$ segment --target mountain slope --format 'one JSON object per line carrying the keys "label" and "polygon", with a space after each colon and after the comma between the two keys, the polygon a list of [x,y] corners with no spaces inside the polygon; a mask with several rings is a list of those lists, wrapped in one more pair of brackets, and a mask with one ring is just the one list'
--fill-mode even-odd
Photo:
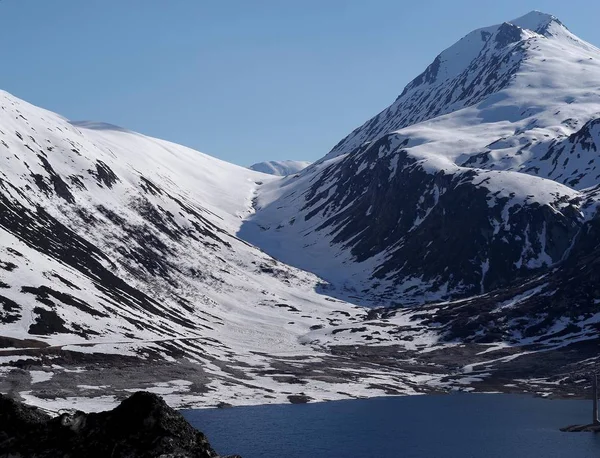
{"label": "mountain slope", "polygon": [[562,260],[583,223],[596,211],[596,200],[588,198],[585,188],[598,185],[598,121],[600,114],[600,51],[571,34],[555,17],[535,12],[509,23],[477,30],[441,54],[425,72],[409,84],[393,105],[342,140],[325,158],[295,177],[264,185],[258,200],[258,210],[241,229],[240,235],[281,260],[314,272],[330,282],[341,298],[361,295],[367,302],[378,304],[409,304],[462,297],[488,291],[547,268]]}
{"label": "mountain slope", "polygon": [[[314,380],[291,390],[271,366],[288,357],[308,363],[323,357],[323,351],[303,344],[298,340],[314,326],[325,327],[334,322],[354,322],[364,314],[360,309],[315,293],[319,278],[280,263],[235,236],[243,217],[251,213],[257,185],[276,178],[231,165],[189,149],[101,123],[73,123],[3,93],[0,97],[0,336],[0,390],[16,390],[26,398],[36,386],[55,397],[90,395],[90,386],[107,385],[106,403],[116,403],[115,394],[136,388],[164,391],[167,384],[177,406],[186,403],[213,404],[224,400],[239,403],[287,399],[287,395],[315,391],[320,396],[335,396],[336,386]],[[131,374],[123,382],[121,370]]]}

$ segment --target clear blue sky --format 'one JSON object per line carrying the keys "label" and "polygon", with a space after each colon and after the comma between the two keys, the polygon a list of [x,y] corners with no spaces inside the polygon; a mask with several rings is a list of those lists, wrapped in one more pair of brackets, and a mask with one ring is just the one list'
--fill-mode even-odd
{"label": "clear blue sky", "polygon": [[105,121],[147,134],[185,144],[206,153],[243,165],[270,159],[315,160],[327,153],[330,148],[351,130],[394,101],[406,83],[423,70],[439,52],[475,28],[502,22],[536,9],[557,15],[575,34],[600,46],[600,2],[573,0],[439,1],[355,0],[1,0],[0,5],[1,88],[21,98],[75,120]]}

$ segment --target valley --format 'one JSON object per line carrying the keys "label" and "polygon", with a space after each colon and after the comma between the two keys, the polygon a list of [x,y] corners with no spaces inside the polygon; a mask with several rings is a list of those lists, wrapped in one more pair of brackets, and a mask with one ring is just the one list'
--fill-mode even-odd
{"label": "valley", "polygon": [[107,409],[139,389],[161,394],[172,407],[202,407],[316,401],[459,391],[530,393],[553,397],[584,396],[588,387],[587,373],[598,366],[600,230],[600,49],[576,37],[556,17],[535,11],[521,18],[473,31],[443,53],[407,87],[391,106],[348,135],[320,160],[271,175],[230,164],[186,147],[101,123],[72,121],[0,92],[0,391],[53,411],[76,406],[88,411]]}

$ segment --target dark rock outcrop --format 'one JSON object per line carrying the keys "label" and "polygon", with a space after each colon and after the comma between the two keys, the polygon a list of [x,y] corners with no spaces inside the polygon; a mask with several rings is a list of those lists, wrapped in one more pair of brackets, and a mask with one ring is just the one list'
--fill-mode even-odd
{"label": "dark rock outcrop", "polygon": [[591,424],[587,425],[574,425],[566,427],[559,429],[563,432],[589,432],[600,433],[600,424]]}
{"label": "dark rock outcrop", "polygon": [[[487,295],[474,297],[458,303],[435,305],[428,309],[423,309],[422,324],[443,329],[443,339],[449,341],[487,343],[504,341],[513,344],[519,343],[520,339],[537,337],[533,343],[561,343],[565,337],[584,336],[590,338],[598,338],[600,326],[592,317],[598,313],[599,305],[597,299],[600,295],[600,214],[583,225],[573,241],[568,257],[545,275],[516,282],[512,286],[496,290]],[[560,325],[566,319],[568,324]]]}
{"label": "dark rock outcrop", "polygon": [[0,395],[0,457],[29,457],[33,458],[58,457],[113,457],[148,458],[152,457],[205,458],[217,458],[217,454],[210,445],[205,435],[192,427],[181,414],[171,408],[157,395],[145,392],[137,392],[111,411],[87,414],[79,411],[71,414],[64,413],[57,417],[52,418],[37,408],[27,406],[10,398]]}

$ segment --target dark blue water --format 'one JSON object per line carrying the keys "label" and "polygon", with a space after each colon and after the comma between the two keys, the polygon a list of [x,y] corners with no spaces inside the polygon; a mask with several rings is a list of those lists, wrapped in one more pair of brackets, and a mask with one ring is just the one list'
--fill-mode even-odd
{"label": "dark blue water", "polygon": [[450,458],[536,458],[581,458],[600,457],[600,434],[584,433],[561,433],[558,428],[571,424],[590,423],[591,402],[552,400],[510,395],[460,394],[443,396],[392,397],[299,405],[282,405],[203,410],[188,410],[182,412],[191,423],[206,434],[216,451],[223,454],[239,453],[244,458],[360,458],[383,457],[396,458],[415,457]]}

